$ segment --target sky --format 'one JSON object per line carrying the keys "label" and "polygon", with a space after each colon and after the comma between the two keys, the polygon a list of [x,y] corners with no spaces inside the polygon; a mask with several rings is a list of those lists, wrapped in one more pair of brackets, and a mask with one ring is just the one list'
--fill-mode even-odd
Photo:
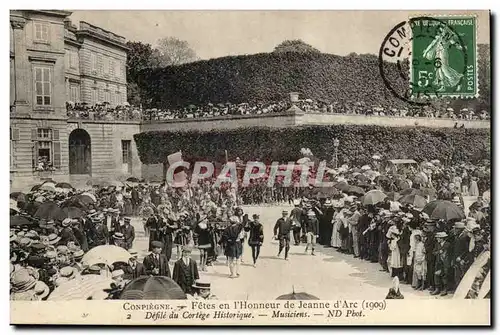
{"label": "sky", "polygon": [[[341,55],[346,55],[352,52],[360,54],[368,53],[377,54],[384,37],[397,24],[408,19],[409,15],[416,15],[416,12],[400,11],[139,11],[135,10],[125,11],[74,11],[70,18],[74,24],[81,20],[111,31],[132,41],[139,41],[155,45],[159,38],[171,36],[187,41],[201,59],[207,59],[230,55],[252,54],[272,51],[276,45],[287,39],[301,39],[323,52]],[[479,43],[489,43],[489,24],[488,11],[478,12],[478,32],[477,37]]]}

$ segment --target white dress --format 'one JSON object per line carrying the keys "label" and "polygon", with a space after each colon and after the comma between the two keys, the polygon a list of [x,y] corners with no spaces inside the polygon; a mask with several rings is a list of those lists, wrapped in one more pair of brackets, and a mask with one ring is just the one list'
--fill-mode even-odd
{"label": "white dress", "polygon": [[342,219],[344,218],[343,211],[343,210],[334,215],[333,219],[333,228],[331,240],[331,246],[336,248],[340,248],[341,246],[341,240],[339,230],[342,224]]}
{"label": "white dress", "polygon": [[391,239],[388,241],[389,245],[389,249],[390,253],[388,259],[388,266],[391,268],[401,268],[402,266],[401,260],[401,256],[398,244],[396,243],[399,241],[399,237],[395,235],[395,234],[399,235],[399,231],[396,226],[392,225],[389,229],[386,236]]}

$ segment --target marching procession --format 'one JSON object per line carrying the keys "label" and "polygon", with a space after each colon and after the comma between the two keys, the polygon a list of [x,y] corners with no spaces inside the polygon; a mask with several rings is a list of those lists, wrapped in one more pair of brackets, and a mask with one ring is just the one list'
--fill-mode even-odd
{"label": "marching procession", "polygon": [[[197,298],[202,299],[216,299],[210,290],[210,282],[201,278],[209,266],[226,262],[230,279],[239,279],[243,253],[251,253],[254,267],[258,269],[260,252],[264,241],[264,230],[258,214],[250,215],[244,212],[241,199],[232,187],[223,192],[205,182],[196,187],[174,188],[166,184],[154,185],[132,178],[127,182],[95,185],[79,191],[64,183],[56,184],[50,181],[34,187],[26,194],[18,192],[11,194],[10,246],[11,300],[49,300],[84,294],[86,299],[124,299],[138,295],[151,298],[145,290],[146,282],[153,281],[164,291],[160,296],[175,299]],[[430,294],[444,296],[452,293],[476,258],[489,247],[490,238],[489,165],[465,165],[446,167],[438,162],[427,162],[418,167],[405,168],[396,173],[366,166],[360,168],[344,166],[336,169],[331,177],[336,183],[334,189],[317,193],[311,186],[296,192],[303,196],[291,200],[294,207],[289,211],[285,209],[273,224],[273,239],[278,242],[277,258],[290,259],[290,246],[303,246],[304,253],[314,257],[319,249],[329,248],[365,261],[380,264],[380,270],[418,290],[429,290]],[[147,254],[141,261],[134,247],[136,232],[130,219],[136,216],[142,217],[145,237],[149,239]],[[97,294],[86,292],[73,292],[76,286],[91,279],[107,286]],[[467,208],[468,216],[464,210],[464,196],[482,194]],[[192,259],[192,249],[199,249],[199,260]],[[73,294],[59,292],[64,288]],[[373,166],[379,166],[377,156]]]}

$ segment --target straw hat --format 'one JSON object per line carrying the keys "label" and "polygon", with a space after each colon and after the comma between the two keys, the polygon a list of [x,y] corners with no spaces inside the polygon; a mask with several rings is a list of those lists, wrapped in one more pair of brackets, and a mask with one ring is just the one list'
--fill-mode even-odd
{"label": "straw hat", "polygon": [[113,279],[115,279],[119,277],[124,275],[124,271],[121,269],[116,270],[112,271],[111,275]]}
{"label": "straw hat", "polygon": [[60,269],[60,276],[68,279],[72,279],[75,278],[76,274],[76,272],[75,268],[68,266],[67,266]]}
{"label": "straw hat", "polygon": [[53,245],[59,242],[61,238],[62,237],[60,237],[56,234],[51,234],[48,236],[48,240],[47,242],[49,245]]}
{"label": "straw hat", "polygon": [[37,281],[34,288],[35,297],[37,300],[41,300],[45,298],[49,295],[50,291],[50,289],[48,286],[48,285],[41,281]]}
{"label": "straw hat", "polygon": [[445,232],[437,232],[435,235],[436,238],[444,238],[448,237],[448,234]]}
{"label": "straw hat", "polygon": [[30,274],[28,270],[24,268],[23,268],[14,272],[11,277],[11,288],[13,292],[20,293],[25,292],[33,288],[36,284],[36,279],[32,276]]}
{"label": "straw hat", "polygon": [[64,227],[68,227],[71,223],[71,219],[69,218],[65,218],[62,222],[62,226]]}
{"label": "straw hat", "polygon": [[201,279],[197,279],[193,285],[191,286],[194,288],[202,289],[206,289],[210,290],[211,286],[210,282]]}

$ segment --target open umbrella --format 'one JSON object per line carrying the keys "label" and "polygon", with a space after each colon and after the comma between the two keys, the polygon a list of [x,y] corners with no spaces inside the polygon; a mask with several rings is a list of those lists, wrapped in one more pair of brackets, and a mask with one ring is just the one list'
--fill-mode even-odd
{"label": "open umbrella", "polygon": [[19,201],[19,196],[25,196],[25,194],[21,192],[14,192],[10,193],[10,199],[14,199],[13,200]]}
{"label": "open umbrella", "polygon": [[347,194],[361,196],[365,194],[365,192],[361,187],[357,186],[351,186],[353,185],[349,186],[347,190],[346,191]]}
{"label": "open umbrella", "polygon": [[39,184],[35,185],[30,189],[31,192],[38,191],[36,190],[40,189],[41,185],[37,185]]}
{"label": "open umbrella", "polygon": [[447,221],[452,220],[460,220],[465,218],[465,215],[462,209],[452,202],[444,200],[435,200],[430,202],[423,208],[422,212],[426,213],[431,219],[438,220],[442,219]]}
{"label": "open umbrella", "polygon": [[111,286],[112,280],[103,276],[97,275],[83,275],[83,276],[72,279],[62,284],[54,289],[47,299],[49,301],[59,301],[82,300],[104,300],[107,295],[104,290],[110,290]]}
{"label": "open umbrella", "polygon": [[36,217],[41,219],[52,220],[59,220],[62,218],[64,218],[64,214],[61,209],[57,204],[57,203],[50,201],[51,202],[46,202],[41,204],[36,211],[34,215]]}
{"label": "open umbrella", "polygon": [[85,254],[82,260],[82,264],[90,266],[101,263],[104,264],[111,265],[116,262],[122,262],[127,263],[131,257],[132,257],[128,251],[123,248],[113,245],[102,245],[93,248]]}
{"label": "open umbrella", "polygon": [[10,225],[11,227],[18,226],[30,226],[35,224],[34,222],[29,220],[27,217],[19,215],[13,215],[15,216],[10,216]]}
{"label": "open umbrella", "polygon": [[363,205],[374,205],[383,201],[387,196],[382,191],[378,190],[372,190],[367,192],[364,196],[362,201]]}
{"label": "open umbrella", "polygon": [[349,184],[348,186],[347,182],[341,181],[343,182],[339,182],[334,185],[334,187],[340,190],[345,192],[346,191],[349,189]]}
{"label": "open umbrella", "polygon": [[410,204],[418,208],[424,208],[427,203],[427,199],[417,194],[410,194],[412,195],[408,195],[404,196],[398,200],[401,203]]}
{"label": "open umbrella", "polygon": [[46,182],[40,186],[40,190],[48,191],[53,192],[57,191],[56,190],[56,187],[54,183],[50,182]]}
{"label": "open umbrella", "polygon": [[64,182],[60,183],[58,183],[54,186],[57,188],[68,189],[73,189],[72,185],[68,183]]}
{"label": "open umbrella", "polygon": [[76,207],[70,206],[72,207],[68,207],[62,208],[62,212],[64,213],[66,218],[70,218],[74,219],[83,217],[85,213],[84,213],[82,209]]}
{"label": "open umbrella", "polygon": [[163,276],[144,276],[133,280],[125,286],[119,297],[120,300],[186,300],[187,296],[176,282],[170,278]]}
{"label": "open umbrella", "polygon": [[91,193],[87,192],[85,192],[81,194],[81,196],[88,197],[94,202],[97,202],[97,199],[95,195]]}
{"label": "open umbrella", "polygon": [[275,299],[278,300],[320,300],[319,298],[315,296],[305,292],[297,292],[297,293],[293,291],[292,293],[285,294],[280,296]]}

